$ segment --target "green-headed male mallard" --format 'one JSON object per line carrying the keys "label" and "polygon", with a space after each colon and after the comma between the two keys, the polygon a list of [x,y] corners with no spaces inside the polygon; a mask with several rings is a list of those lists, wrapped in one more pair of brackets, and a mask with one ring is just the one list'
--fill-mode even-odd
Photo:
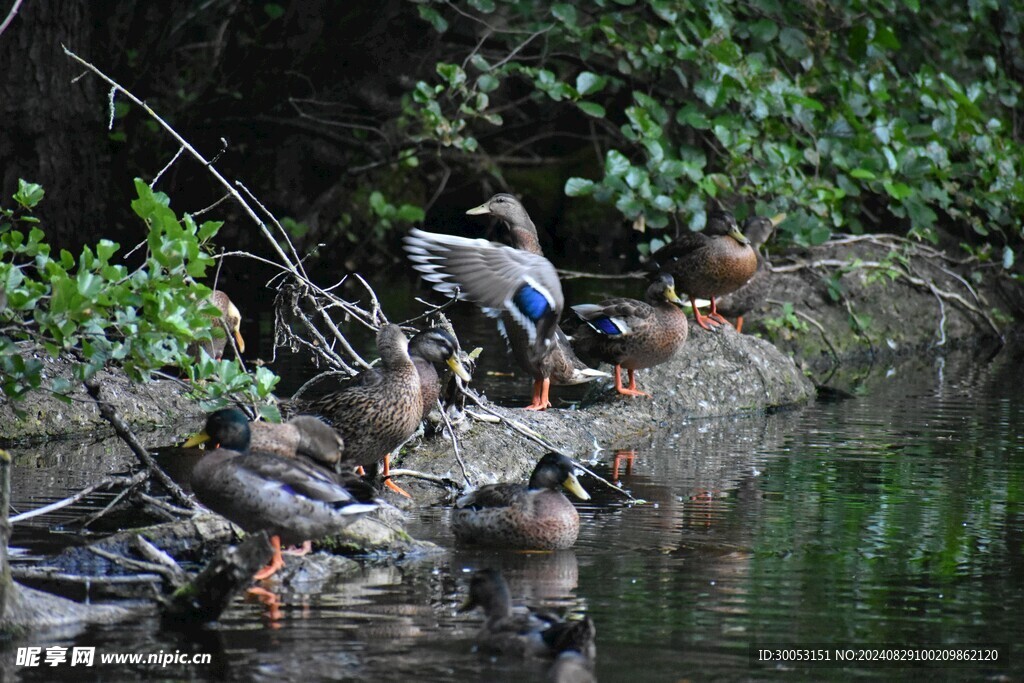
{"label": "green-headed male mallard", "polygon": [[[226,293],[220,290],[213,290],[208,300],[220,311],[220,317],[212,319],[223,328],[226,334],[234,337],[238,353],[243,353],[245,349],[244,340],[240,332],[241,316],[240,311],[230,299]],[[210,341],[196,342],[189,346],[189,353],[195,360],[199,360],[201,350],[205,350],[208,355],[215,360],[220,360],[227,344],[226,336],[223,338],[213,337]]]}
{"label": "green-headed male mallard", "polygon": [[595,653],[596,626],[589,617],[568,621],[551,614],[513,608],[508,586],[502,574],[493,568],[475,571],[470,581],[468,598],[458,610],[464,612],[479,607],[483,609],[486,619],[477,636],[478,642],[484,649],[522,656],[555,657],[565,651],[574,651],[591,660]]}
{"label": "green-headed male mallard", "polygon": [[576,356],[567,338],[557,325],[565,303],[560,281],[553,265],[543,256],[535,226],[520,201],[508,193],[499,193],[480,206],[466,212],[470,215],[490,214],[500,218],[508,228],[512,247],[487,241],[430,233],[414,229],[405,238],[405,248],[413,265],[437,291],[451,295],[458,291],[481,306],[486,314],[496,318],[517,362],[534,380],[532,400],[526,409],[543,410],[550,406],[549,391],[550,384],[567,385],[583,383],[608,374],[587,368]]}
{"label": "green-headed male mallard", "polygon": [[753,276],[739,289],[719,299],[716,310],[723,316],[737,318],[736,326],[737,333],[741,331],[745,314],[761,306],[768,296],[772,286],[771,265],[760,249],[771,236],[775,229],[786,217],[785,213],[769,218],[757,215],[751,216],[744,221],[743,232],[750,242],[757,255],[757,269]]}
{"label": "green-headed male mallard", "polygon": [[559,489],[563,486],[583,501],[591,498],[579,483],[573,462],[565,456],[551,452],[541,458],[532,473],[528,483],[500,483],[481,486],[458,499],[451,514],[451,523],[455,536],[460,542],[522,549],[541,550],[567,548],[575,543],[579,530],[579,515],[575,508]]}
{"label": "green-headed male mallard", "polygon": [[388,478],[390,467],[389,457],[392,450],[404,443],[417,430],[422,417],[423,407],[419,375],[408,349],[408,341],[398,325],[385,325],[377,332],[377,347],[381,363],[371,371],[362,373],[351,381],[346,382],[339,390],[303,405],[304,410],[322,416],[341,433],[344,443],[343,463],[361,467],[373,465],[383,458],[385,482],[389,487],[404,495],[408,495]]}
{"label": "green-headed male mallard", "polygon": [[[732,213],[716,209],[711,214],[704,232],[688,232],[656,252],[653,256],[662,269],[673,275],[677,290],[686,293],[690,298],[697,324],[704,329],[710,329],[709,324],[716,325],[727,322],[717,311],[715,298],[737,290],[752,277],[757,267],[757,256],[749,241],[740,231]],[[701,315],[695,301],[698,297],[710,299],[711,311],[707,318]]]}
{"label": "green-headed male mallard", "polygon": [[467,383],[472,379],[459,357],[460,348],[458,342],[453,335],[440,327],[425,329],[413,336],[409,342],[409,353],[418,372],[421,386],[422,418],[426,418],[436,404],[440,393],[440,377],[436,367],[445,364],[457,376]]}
{"label": "green-headed male mallard", "polygon": [[[597,303],[572,306],[573,310],[586,324],[577,331],[573,338],[574,347],[586,358],[593,357],[615,366],[615,387],[620,394],[634,396],[649,396],[636,388],[635,370],[651,367],[669,361],[687,338],[688,326],[686,315],[675,303],[682,303],[675,291],[672,275],[660,273],[646,290],[645,302],[626,298],[614,298]],[[621,368],[628,369],[629,387],[622,386]]]}
{"label": "green-headed male mallard", "polygon": [[255,575],[256,580],[267,578],[283,566],[281,543],[292,545],[318,539],[340,531],[357,519],[378,507],[372,496],[372,489],[358,484],[343,486],[330,474],[301,460],[280,457],[269,453],[248,453],[251,435],[247,417],[236,408],[217,410],[208,417],[205,430],[185,443],[186,448],[211,439],[219,446],[201,458],[192,471],[191,486],[198,500],[211,510],[222,515],[248,532],[266,530],[270,535],[275,554],[270,564]]}

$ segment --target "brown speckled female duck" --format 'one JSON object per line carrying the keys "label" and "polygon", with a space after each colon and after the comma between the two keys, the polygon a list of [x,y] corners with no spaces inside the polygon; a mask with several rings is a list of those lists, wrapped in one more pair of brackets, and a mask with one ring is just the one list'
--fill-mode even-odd
{"label": "brown speckled female duck", "polygon": [[298,415],[283,423],[255,422],[250,423],[251,438],[249,450],[253,452],[270,453],[283,457],[306,459],[311,462],[332,469],[341,459],[344,448],[344,442],[340,434],[317,417],[310,415]]}
{"label": "brown speckled female duck", "polygon": [[393,490],[408,495],[387,478],[390,469],[389,456],[392,450],[404,443],[419,427],[423,410],[419,375],[408,351],[408,342],[398,325],[386,325],[378,331],[376,343],[381,363],[370,373],[363,373],[354,381],[348,382],[339,390],[302,406],[305,410],[322,416],[341,433],[344,443],[343,463],[361,467],[373,465],[383,458],[385,482]]}
{"label": "brown speckled female duck", "polygon": [[750,241],[752,248],[756,251],[758,264],[755,274],[742,287],[718,300],[717,310],[722,316],[738,318],[735,327],[738,333],[742,330],[743,316],[762,305],[768,296],[772,285],[771,264],[761,251],[761,247],[765,244],[779,224],[786,218],[786,214],[779,214],[769,219],[762,216],[749,216],[744,223],[743,233]]}
{"label": "brown speckled female duck", "polygon": [[457,539],[465,543],[523,549],[544,550],[570,547],[575,543],[579,530],[579,515],[575,508],[558,489],[563,486],[583,501],[591,498],[579,483],[573,463],[568,457],[554,453],[548,453],[539,460],[527,484],[517,483],[501,483],[482,486],[457,500],[451,516],[452,528]]}
{"label": "brown speckled female duck", "polygon": [[608,374],[587,368],[575,355],[567,338],[557,325],[565,302],[555,267],[542,254],[535,226],[520,201],[508,193],[499,193],[480,206],[466,212],[470,215],[495,215],[508,226],[512,247],[486,241],[431,233],[413,229],[405,239],[405,247],[414,266],[440,292],[453,295],[456,290],[481,306],[486,314],[499,318],[499,327],[506,339],[517,362],[534,380],[532,399],[526,409],[543,410],[550,407],[549,388],[551,384],[568,385],[586,382]]}
{"label": "brown speckled female duck", "polygon": [[[715,210],[711,214],[704,232],[688,232],[655,253],[654,257],[662,269],[672,274],[678,291],[686,293],[691,300],[697,325],[710,330],[709,324],[716,325],[727,322],[717,311],[715,298],[737,290],[752,277],[757,267],[757,256],[748,239],[740,232],[733,215],[727,211]],[[706,318],[700,314],[695,301],[697,297],[711,299],[711,312]]]}
{"label": "brown speckled female duck", "polygon": [[185,443],[187,448],[211,439],[219,446],[201,458],[192,471],[191,486],[198,500],[211,510],[220,514],[249,532],[264,530],[271,534],[274,556],[270,564],[255,575],[256,580],[267,578],[283,566],[281,543],[291,545],[318,539],[339,531],[378,506],[373,500],[371,488],[354,483],[351,487],[342,486],[331,474],[297,459],[284,458],[268,453],[247,453],[250,443],[250,429],[245,415],[236,408],[218,410],[209,416],[204,431]]}
{"label": "brown speckled female duck", "polygon": [[422,401],[422,418],[426,418],[436,404],[440,393],[440,377],[436,367],[445,364],[456,376],[468,383],[472,378],[459,359],[459,346],[457,340],[448,332],[441,328],[431,328],[415,334],[409,341],[409,353],[419,375]]}
{"label": "brown speckled female duck", "polygon": [[[237,346],[238,353],[243,353],[245,349],[245,343],[240,331],[241,315],[239,310],[230,299],[226,293],[220,290],[213,290],[208,300],[220,311],[220,317],[211,320],[223,327],[225,334],[233,335]],[[210,357],[216,360],[220,360],[227,345],[226,337],[219,338],[215,337],[208,341],[192,343],[189,347],[189,353],[197,362],[200,357],[200,350],[205,350]]]}
{"label": "brown speckled female duck", "polygon": [[[681,302],[675,291],[672,275],[660,273],[646,290],[645,302],[626,298],[609,299],[596,304],[584,304],[571,307],[585,323],[573,337],[574,347],[586,358],[594,357],[615,366],[615,388],[621,394],[631,396],[650,396],[636,388],[635,371],[661,364],[671,359],[687,338],[688,326],[686,315],[676,304]],[[621,368],[628,370],[629,387],[622,387]]]}

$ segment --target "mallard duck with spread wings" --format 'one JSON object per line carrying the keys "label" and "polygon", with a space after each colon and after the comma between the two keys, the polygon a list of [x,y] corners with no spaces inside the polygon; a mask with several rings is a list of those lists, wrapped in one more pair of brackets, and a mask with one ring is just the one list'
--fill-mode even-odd
{"label": "mallard duck with spread wings", "polygon": [[488,315],[498,318],[500,327],[517,362],[534,380],[532,399],[526,409],[543,410],[550,407],[549,390],[551,384],[564,385],[583,383],[608,374],[588,368],[577,358],[566,336],[558,326],[565,302],[556,269],[542,254],[535,226],[519,200],[509,194],[501,193],[494,196],[484,204],[468,211],[470,215],[490,214],[502,219],[509,229],[512,247],[483,240],[438,234],[414,229],[405,237],[405,248],[413,265],[437,291],[453,296],[458,294],[476,302]]}

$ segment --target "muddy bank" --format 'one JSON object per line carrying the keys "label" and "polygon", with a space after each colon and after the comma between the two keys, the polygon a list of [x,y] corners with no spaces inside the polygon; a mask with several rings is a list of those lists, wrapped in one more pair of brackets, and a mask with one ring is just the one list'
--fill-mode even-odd
{"label": "muddy bank", "polygon": [[[38,358],[44,365],[43,386],[47,387],[55,376],[67,379],[73,387],[70,403],[57,400],[47,391],[39,390],[31,392],[16,404],[0,396],[0,445],[10,445],[28,440],[33,442],[71,435],[105,435],[113,433],[113,429],[102,417],[81,383],[74,380],[73,363],[65,359],[54,359],[42,353]],[[188,390],[181,383],[165,380],[156,380],[142,385],[134,384],[121,372],[102,371],[96,374],[104,389],[104,399],[110,402],[125,420],[138,427],[155,427],[166,426],[184,418],[198,418],[203,414],[196,402],[187,397]]]}
{"label": "muddy bank", "polygon": [[[802,404],[814,397],[814,387],[788,357],[766,341],[724,327],[709,332],[692,325],[689,338],[672,362],[638,373],[638,388],[651,394],[651,398],[618,396],[610,379],[593,383],[586,399],[574,410],[554,409],[539,413],[525,410],[494,407],[494,411],[529,428],[560,449],[586,459],[596,448],[631,448],[651,438],[655,433],[677,430],[694,418],[734,415],[752,411],[770,410]],[[525,476],[532,468],[543,449],[508,426],[467,419],[460,424],[460,446],[466,454],[467,469],[474,484]],[[462,481],[450,442],[438,437],[413,443],[400,458],[401,466]]]}
{"label": "muddy bank", "polygon": [[[996,263],[963,262],[962,253],[955,256],[877,235],[773,255],[773,286],[767,303],[747,317],[744,330],[767,337],[818,382],[847,388],[850,374],[857,375],[864,367],[926,352],[935,353],[958,346],[996,343],[1005,335],[1012,320],[1024,319],[1024,288]],[[783,303],[791,303],[794,315],[785,320]]]}

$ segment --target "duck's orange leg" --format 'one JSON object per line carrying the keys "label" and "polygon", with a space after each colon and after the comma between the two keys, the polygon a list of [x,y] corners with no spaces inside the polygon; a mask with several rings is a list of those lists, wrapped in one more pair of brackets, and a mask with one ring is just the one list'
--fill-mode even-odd
{"label": "duck's orange leg", "polygon": [[623,387],[621,379],[621,366],[616,364],[614,373],[615,379],[615,387],[619,394],[629,396],[645,396],[649,397],[649,394],[636,389],[634,370],[628,370],[629,382],[629,387]]}
{"label": "duck's orange leg", "polygon": [[281,552],[280,537],[276,535],[270,538],[274,553],[272,558],[269,564],[254,574],[253,578],[256,580],[263,580],[271,576],[284,566],[284,563]]}
{"label": "duck's orange leg", "polygon": [[397,493],[408,498],[412,499],[412,496],[399,486],[392,481],[390,477],[390,454],[384,455],[384,462],[383,475],[385,486]]}
{"label": "duck's orange leg", "polygon": [[532,402],[524,408],[527,410],[545,410],[551,406],[549,396],[550,378],[543,378],[545,379],[535,381],[533,388]]}
{"label": "duck's orange leg", "polygon": [[[696,323],[702,328],[706,330],[711,330],[719,324],[717,320],[713,319],[710,315],[706,317],[702,316],[696,303],[695,298],[691,296],[690,299]],[[712,307],[714,307],[713,298],[712,300]]]}
{"label": "duck's orange leg", "polygon": [[714,297],[710,297],[710,312],[707,317],[712,320],[718,323],[723,324],[729,324],[727,320],[723,316],[717,312],[717,308],[716,303]]}
{"label": "duck's orange leg", "polygon": [[738,334],[739,333],[740,333],[742,329],[744,319],[742,315],[741,315],[739,316],[738,316],[735,324],[735,328]]}

